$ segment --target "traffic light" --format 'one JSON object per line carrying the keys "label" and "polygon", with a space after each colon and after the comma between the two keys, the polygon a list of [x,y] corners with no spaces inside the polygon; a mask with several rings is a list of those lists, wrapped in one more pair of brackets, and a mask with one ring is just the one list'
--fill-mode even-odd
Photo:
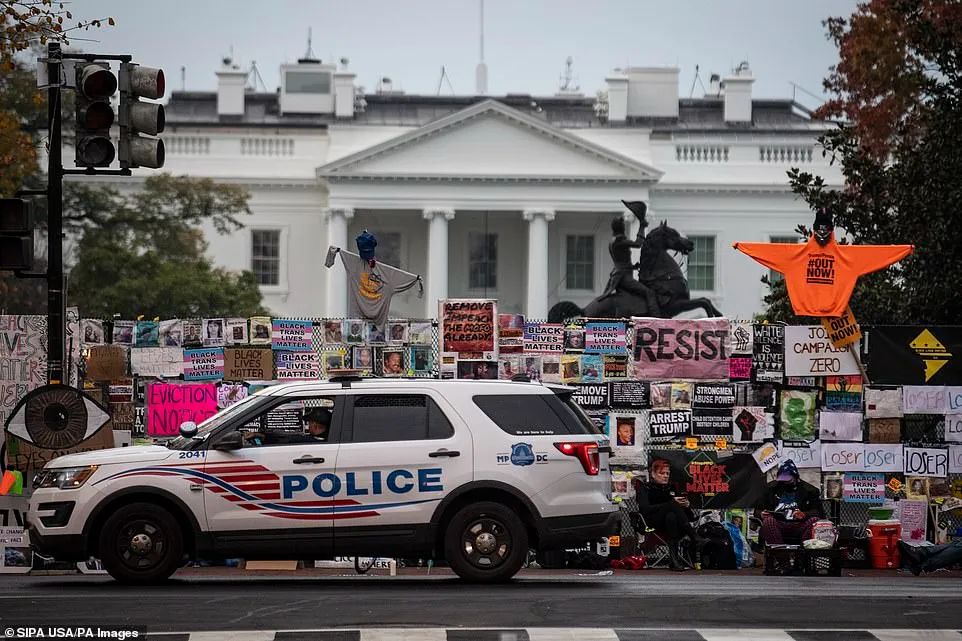
{"label": "traffic light", "polygon": [[106,63],[93,62],[76,66],[76,167],[105,167],[110,165],[115,157],[115,149],[110,137],[110,129],[114,121],[114,112],[109,100],[118,88],[117,78]]}
{"label": "traffic light", "polygon": [[31,202],[20,199],[0,199],[0,271],[7,270],[29,270],[33,268],[34,248],[33,208]]}
{"label": "traffic light", "polygon": [[145,99],[156,100],[162,98],[165,92],[164,70],[145,67],[134,63],[126,62],[121,64],[120,73],[121,98],[120,103],[120,139],[119,160],[122,168],[142,167],[155,168],[163,168],[165,157],[164,142],[155,136],[163,131],[165,126],[165,114],[163,104],[141,101]]}

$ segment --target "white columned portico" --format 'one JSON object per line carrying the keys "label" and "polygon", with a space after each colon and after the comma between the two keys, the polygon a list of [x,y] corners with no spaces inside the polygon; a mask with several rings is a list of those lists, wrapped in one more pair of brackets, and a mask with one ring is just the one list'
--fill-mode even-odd
{"label": "white columned portico", "polygon": [[523,211],[523,219],[529,223],[528,236],[526,299],[525,315],[532,319],[546,319],[548,312],[548,222],[555,220],[555,211],[551,209],[527,209]]}
{"label": "white columned portico", "polygon": [[[347,313],[347,276],[339,259],[333,267],[327,270],[327,306],[326,313],[327,317],[340,318],[345,317]],[[352,250],[348,245],[348,223],[354,216],[354,210],[350,208],[328,208],[325,213],[328,229],[328,241],[330,245],[343,249]]]}
{"label": "white columned portico", "polygon": [[450,208],[428,208],[423,210],[423,218],[428,221],[428,261],[426,312],[426,318],[435,318],[438,313],[438,300],[448,297],[448,223],[455,218],[455,210]]}

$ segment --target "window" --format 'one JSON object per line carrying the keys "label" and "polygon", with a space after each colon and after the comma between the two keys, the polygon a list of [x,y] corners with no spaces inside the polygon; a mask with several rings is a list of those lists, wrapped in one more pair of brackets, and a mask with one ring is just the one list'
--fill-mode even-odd
{"label": "window", "polygon": [[331,73],[323,72],[288,71],[286,74],[286,84],[285,88],[287,93],[320,94],[331,94]]}
{"label": "window", "polygon": [[588,235],[567,235],[566,240],[566,277],[565,281],[567,289],[594,290],[594,236]]}
{"label": "window", "polygon": [[403,268],[401,253],[401,233],[397,232],[372,232],[377,239],[377,243],[376,254],[379,261],[391,266]]}
{"label": "window", "polygon": [[372,394],[354,397],[352,443],[402,441],[449,438],[454,434],[453,427],[435,402],[427,396],[410,394],[401,395]]}
{"label": "window", "polygon": [[252,230],[252,242],[251,269],[259,285],[276,286],[280,284],[280,230]]}
{"label": "window", "polygon": [[[795,244],[800,242],[800,238],[796,235],[791,236],[785,235],[787,236],[770,236],[770,243],[784,243]],[[769,270],[769,280],[773,283],[783,279],[783,275],[779,272],[775,270]]]}
{"label": "window", "polygon": [[469,289],[497,289],[497,234],[472,233],[468,235],[469,245]]}
{"label": "window", "polygon": [[583,419],[582,413],[573,410],[554,394],[517,394],[511,395],[494,394],[473,396],[474,403],[494,422],[505,432],[517,436],[556,435],[560,434],[588,434],[596,431],[589,421]]}
{"label": "window", "polygon": [[318,397],[320,398],[301,399],[284,402],[258,415],[238,429],[244,434],[245,447],[267,446],[321,444],[329,442],[331,431],[335,422],[335,397]]}
{"label": "window", "polygon": [[715,236],[691,236],[687,237],[694,243],[694,248],[688,258],[688,281],[689,289],[693,291],[711,291],[715,289]]}

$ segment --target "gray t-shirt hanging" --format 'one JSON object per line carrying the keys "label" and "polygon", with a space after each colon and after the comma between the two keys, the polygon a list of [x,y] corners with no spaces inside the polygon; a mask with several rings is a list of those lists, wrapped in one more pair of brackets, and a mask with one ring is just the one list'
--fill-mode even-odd
{"label": "gray t-shirt hanging", "polygon": [[391,301],[394,293],[405,292],[421,282],[419,276],[379,262],[372,267],[357,254],[341,249],[338,254],[347,273],[349,296],[349,313],[351,317],[361,317],[369,320],[382,329],[385,325],[389,315]]}

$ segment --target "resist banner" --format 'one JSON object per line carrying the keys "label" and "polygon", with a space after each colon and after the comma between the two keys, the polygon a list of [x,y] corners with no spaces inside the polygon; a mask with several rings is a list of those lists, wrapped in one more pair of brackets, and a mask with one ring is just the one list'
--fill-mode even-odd
{"label": "resist banner", "polygon": [[483,358],[491,360],[497,357],[497,313],[495,299],[466,299],[460,300],[450,299],[440,301],[439,305],[442,347],[441,351],[463,354],[470,353],[481,353]]}
{"label": "resist banner", "polygon": [[183,384],[149,383],[147,387],[147,435],[158,437],[178,436],[180,424],[186,421],[192,421],[198,424],[218,412],[216,384]]}
{"label": "resist banner", "polygon": [[754,507],[763,497],[766,487],[765,479],[752,454],[736,454],[719,459],[716,452],[675,450],[651,451],[649,458],[649,470],[654,460],[661,459],[668,461],[671,471],[669,482],[677,493],[687,495],[693,509],[719,509],[741,507]]}
{"label": "resist banner", "polygon": [[631,319],[635,330],[633,356],[636,379],[643,380],[683,379],[696,380],[728,380],[731,345],[730,320],[723,318],[690,320],[637,318]]}

